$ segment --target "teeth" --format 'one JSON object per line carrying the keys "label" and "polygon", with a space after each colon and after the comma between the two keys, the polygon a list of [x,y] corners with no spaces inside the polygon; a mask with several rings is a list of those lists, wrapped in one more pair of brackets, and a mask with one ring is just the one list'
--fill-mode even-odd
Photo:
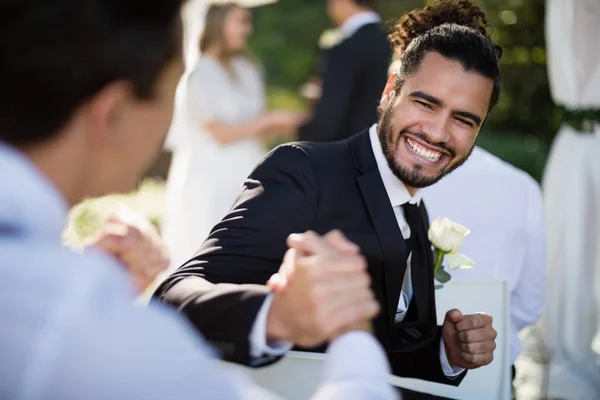
{"label": "teeth", "polygon": [[432,162],[438,161],[442,153],[429,150],[421,146],[407,138],[408,145],[412,152]]}

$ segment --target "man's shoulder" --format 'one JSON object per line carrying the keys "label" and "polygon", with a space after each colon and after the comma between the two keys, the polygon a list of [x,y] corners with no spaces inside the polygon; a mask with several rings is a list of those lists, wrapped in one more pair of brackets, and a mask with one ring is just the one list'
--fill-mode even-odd
{"label": "man's shoulder", "polygon": [[497,177],[504,180],[510,181],[524,187],[540,189],[539,183],[531,176],[526,172],[484,149],[476,146],[472,154],[471,159],[467,162],[468,164],[470,160],[472,165],[466,165],[468,168],[472,168]]}
{"label": "man's shoulder", "polygon": [[339,156],[346,153],[349,154],[349,146],[347,141],[325,142],[316,142],[305,141],[301,142],[292,142],[280,145],[271,151],[266,158],[272,158],[277,160],[295,163],[297,162],[304,163],[317,162],[324,157],[326,158]]}
{"label": "man's shoulder", "polygon": [[[8,296],[15,293],[15,288],[22,291],[21,295],[39,299],[38,303],[41,308],[52,307],[58,303],[65,301],[81,302],[84,297],[88,299],[97,291],[113,288],[118,292],[124,292],[131,296],[131,292],[128,286],[130,282],[122,268],[111,258],[93,250],[89,250],[84,253],[74,251],[56,244],[33,240],[15,240],[0,241],[0,297]],[[14,290],[6,290],[8,284]]]}
{"label": "man's shoulder", "polygon": [[392,48],[389,42],[386,34],[383,28],[378,23],[374,23],[363,26],[355,33],[332,48],[332,54],[342,54],[348,56],[352,55],[360,61],[365,54],[370,54],[371,56],[375,53],[380,54],[389,58],[391,54]]}
{"label": "man's shoulder", "polygon": [[380,23],[371,23],[363,26],[356,31],[354,35],[347,39],[354,39],[365,40],[365,38],[370,39],[383,39],[387,41],[387,36],[385,31],[383,27]]}
{"label": "man's shoulder", "polygon": [[[384,29],[379,23],[371,23],[373,24],[368,24],[360,28],[356,33],[339,44],[341,45],[345,44],[354,47],[358,50],[366,50],[381,47],[392,49]],[[363,45],[368,44],[368,47]]]}

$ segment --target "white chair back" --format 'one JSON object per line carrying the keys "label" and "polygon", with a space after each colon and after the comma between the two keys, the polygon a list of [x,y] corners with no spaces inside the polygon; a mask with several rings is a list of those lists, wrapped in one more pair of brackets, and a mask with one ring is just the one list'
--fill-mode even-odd
{"label": "white chair back", "polygon": [[[455,399],[466,400],[508,400],[511,395],[511,380],[509,344],[510,333],[509,322],[509,299],[506,281],[460,281],[456,280],[449,283],[442,289],[436,291],[436,307],[438,311],[438,323],[442,323],[447,310],[454,308],[460,309],[465,315],[484,311],[494,317],[494,327],[498,331],[497,346],[494,355],[494,361],[488,366],[470,371],[459,387],[455,387],[421,380],[390,376],[390,382],[395,386]],[[293,351],[277,364],[265,368],[249,370],[258,383],[289,400],[309,400],[321,379],[324,355],[320,354]]]}

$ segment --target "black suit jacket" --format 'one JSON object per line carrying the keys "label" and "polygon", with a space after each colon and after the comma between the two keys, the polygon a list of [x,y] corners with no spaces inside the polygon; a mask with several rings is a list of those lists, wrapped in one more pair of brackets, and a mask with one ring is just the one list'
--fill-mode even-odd
{"label": "black suit jacket", "polygon": [[392,53],[391,47],[384,31],[379,24],[367,24],[336,46],[327,51],[325,63],[322,92],[321,97],[316,105],[312,119],[299,128],[299,140],[322,142],[343,140],[377,122],[377,109],[387,78],[387,73]]}
{"label": "black suit jacket", "polygon": [[[312,230],[321,234],[340,228],[349,239],[358,244],[367,260],[374,293],[383,308],[374,323],[376,335],[387,350],[394,374],[457,385],[465,374],[451,381],[442,374],[439,357],[441,328],[432,323],[417,345],[407,346],[397,333],[402,324],[395,324],[394,319],[399,299],[408,253],[376,164],[367,130],[345,141],[330,143],[300,143],[284,145],[272,151],[252,173],[245,183],[244,188],[232,210],[213,230],[195,257],[168,278],[159,288],[156,295],[164,301],[174,305],[184,312],[205,337],[223,350],[225,359],[245,364],[250,364],[248,337],[255,317],[267,293],[263,285],[279,268],[286,249],[286,239],[289,234]],[[412,282],[415,288],[422,287],[429,297],[429,311],[435,315],[433,276],[430,269],[427,282]],[[427,215],[423,210],[423,219],[427,224]]]}

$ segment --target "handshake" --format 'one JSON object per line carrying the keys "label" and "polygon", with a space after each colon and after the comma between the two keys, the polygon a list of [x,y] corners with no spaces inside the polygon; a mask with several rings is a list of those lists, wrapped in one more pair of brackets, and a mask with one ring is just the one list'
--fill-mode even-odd
{"label": "handshake", "polygon": [[347,240],[340,231],[332,231],[322,237],[310,231],[303,234],[291,234],[287,242],[289,249],[286,253],[279,272],[271,277],[267,285],[275,293],[268,318],[267,329],[268,340],[286,340],[303,347],[313,347],[335,339],[346,332],[354,330],[373,331],[371,321],[379,312],[380,308],[371,289],[371,282],[367,270],[367,264],[357,245]]}
{"label": "handshake", "polygon": [[[360,253],[359,247],[350,241],[339,231],[334,230],[323,236],[310,231],[302,234],[291,234],[287,241],[288,249],[278,272],[266,284],[274,294],[267,320],[267,339],[271,341],[284,340],[301,347],[313,347],[332,341],[347,332],[358,330],[373,333],[372,320],[380,312],[380,306],[373,293],[365,259]],[[135,289],[140,292],[168,267],[169,261],[165,248],[153,226],[142,217],[123,211],[110,218],[94,242],[94,246],[116,257],[131,273]],[[441,330],[447,358],[451,366],[466,369],[473,369],[492,363],[497,333],[493,328],[491,316],[483,313],[464,315],[459,310],[449,310]]]}

